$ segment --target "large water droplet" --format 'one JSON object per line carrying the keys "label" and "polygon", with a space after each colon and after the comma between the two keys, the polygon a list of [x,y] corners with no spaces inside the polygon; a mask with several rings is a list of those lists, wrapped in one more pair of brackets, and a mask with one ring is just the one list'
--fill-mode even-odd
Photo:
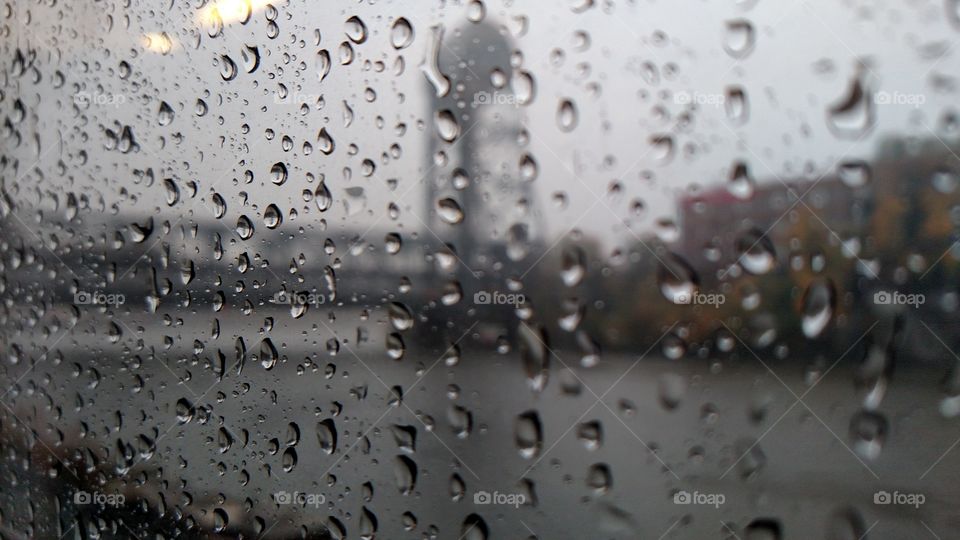
{"label": "large water droplet", "polygon": [[175,117],[175,113],[172,107],[166,102],[162,101],[159,108],[158,117],[158,122],[160,126],[166,126],[172,123]]}
{"label": "large water droplet", "polygon": [[358,16],[352,16],[345,22],[345,34],[353,43],[360,44],[366,41],[367,37],[367,29],[364,22]]}
{"label": "large water droplet", "polygon": [[322,82],[326,78],[330,71],[331,67],[331,60],[329,50],[323,49],[317,52],[315,62],[318,81]]}
{"label": "large water droplet", "polygon": [[412,43],[414,36],[414,32],[410,23],[406,18],[400,17],[394,23],[391,30],[391,43],[395,49],[403,49],[407,47]]}
{"label": "large water droplet", "polygon": [[236,231],[242,240],[246,240],[252,237],[255,231],[253,224],[247,216],[244,215],[239,217],[236,227]]}
{"label": "large water droplet", "polygon": [[460,133],[460,127],[454,114],[449,110],[438,111],[435,117],[436,128],[439,135],[445,142],[454,142]]}
{"label": "large water droplet", "polygon": [[332,454],[336,451],[337,445],[337,429],[332,419],[327,419],[318,423],[316,429],[317,437],[320,448],[325,454]]}
{"label": "large water droplet", "polygon": [[241,58],[244,69],[247,73],[253,73],[259,67],[260,61],[260,55],[258,47],[254,45],[245,45],[241,51]]}
{"label": "large water droplet", "polygon": [[769,237],[762,231],[756,228],[751,228],[737,239],[736,246],[740,256],[738,262],[746,271],[756,275],[765,274],[772,270],[776,264],[776,257],[773,244]]}
{"label": "large water droplet", "polygon": [[657,274],[660,291],[667,300],[675,304],[690,304],[698,287],[698,278],[692,267],[683,259],[677,255],[671,254],[660,260]]}
{"label": "large water droplet", "polygon": [[394,461],[394,474],[396,485],[401,494],[406,495],[413,493],[417,478],[417,465],[413,460],[406,456],[401,455],[396,457]]}
{"label": "large water droplet", "polygon": [[869,132],[875,124],[875,106],[872,94],[867,87],[862,74],[858,73],[849,83],[846,95],[828,109],[827,116],[827,122],[829,127],[834,134],[843,138],[858,138]]}
{"label": "large water droplet", "polygon": [[439,217],[445,222],[449,224],[457,224],[463,221],[464,217],[464,214],[459,204],[453,198],[443,198],[438,201],[437,208]]}
{"label": "large water droplet", "polygon": [[220,55],[220,73],[223,80],[228,81],[233,80],[237,74],[237,67],[233,60],[228,55]]}
{"label": "large water droplet", "polygon": [[271,204],[264,210],[264,222],[268,229],[274,229],[282,224],[282,212],[275,204]]}
{"label": "large water droplet", "polygon": [[726,30],[724,40],[724,49],[732,58],[742,59],[749,55],[752,51],[755,45],[756,35],[755,30],[751,22],[743,19],[738,19],[726,22]]}

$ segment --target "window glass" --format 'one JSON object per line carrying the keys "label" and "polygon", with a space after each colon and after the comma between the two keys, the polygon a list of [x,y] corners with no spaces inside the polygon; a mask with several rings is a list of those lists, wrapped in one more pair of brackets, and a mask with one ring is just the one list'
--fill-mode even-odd
{"label": "window glass", "polygon": [[947,538],[960,524],[954,510],[960,479],[960,295],[960,120],[956,109],[960,4],[957,0],[880,1],[850,0],[577,0],[522,2],[511,0],[312,2],[300,0],[7,0],[0,8],[0,349],[0,536],[6,538],[669,539],[852,539]]}

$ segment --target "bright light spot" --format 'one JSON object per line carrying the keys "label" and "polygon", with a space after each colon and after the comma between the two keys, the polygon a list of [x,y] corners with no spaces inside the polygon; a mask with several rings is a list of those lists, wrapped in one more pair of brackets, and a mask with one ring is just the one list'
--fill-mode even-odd
{"label": "bright light spot", "polygon": [[198,23],[205,26],[218,27],[236,22],[246,22],[254,11],[261,9],[269,3],[269,0],[217,0],[203,9],[199,12],[198,19]]}
{"label": "bright light spot", "polygon": [[149,51],[161,54],[168,54],[175,47],[175,43],[166,32],[152,32],[144,34],[141,41],[142,46]]}

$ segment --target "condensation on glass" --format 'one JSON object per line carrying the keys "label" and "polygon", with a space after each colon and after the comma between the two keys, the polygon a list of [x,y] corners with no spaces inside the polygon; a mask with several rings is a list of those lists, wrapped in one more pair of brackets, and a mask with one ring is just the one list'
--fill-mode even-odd
{"label": "condensation on glass", "polygon": [[890,3],[828,0],[327,2],[244,0],[7,0],[0,8],[0,300],[0,533],[4,538],[629,539],[851,539],[951,538],[960,524],[955,508],[960,482],[960,295],[960,119],[957,112],[960,3],[954,0]]}

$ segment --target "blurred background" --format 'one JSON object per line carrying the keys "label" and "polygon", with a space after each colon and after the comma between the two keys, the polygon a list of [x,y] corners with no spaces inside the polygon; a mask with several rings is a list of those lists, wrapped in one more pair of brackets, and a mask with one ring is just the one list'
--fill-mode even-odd
{"label": "blurred background", "polygon": [[801,0],[308,2],[307,0],[9,1],[0,8],[0,348],[0,538],[618,539],[943,539],[956,537],[960,446],[960,117],[956,111],[960,1],[934,0],[903,2]]}

